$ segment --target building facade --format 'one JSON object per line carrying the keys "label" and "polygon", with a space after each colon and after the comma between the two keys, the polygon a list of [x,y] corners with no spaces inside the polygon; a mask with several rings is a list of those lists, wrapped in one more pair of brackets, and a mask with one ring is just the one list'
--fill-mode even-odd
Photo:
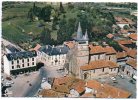
{"label": "building facade", "polygon": [[42,46],[37,52],[38,56],[38,60],[44,63],[46,66],[51,67],[58,69],[63,69],[64,67],[65,62],[66,60],[66,56],[68,52],[69,48],[66,46],[65,45],[59,46],[53,47],[55,46],[45,45],[47,46]]}
{"label": "building facade", "polygon": [[8,74],[6,75],[17,74],[22,73],[34,70],[36,70],[36,59],[37,53],[34,51],[29,51],[25,52],[21,52],[11,53],[4,55],[4,73]]}

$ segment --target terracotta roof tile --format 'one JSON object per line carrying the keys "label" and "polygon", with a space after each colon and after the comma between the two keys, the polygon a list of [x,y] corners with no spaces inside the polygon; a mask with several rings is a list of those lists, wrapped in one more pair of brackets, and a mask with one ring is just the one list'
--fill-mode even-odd
{"label": "terracotta roof tile", "polygon": [[116,23],[119,24],[133,24],[134,23],[131,19],[119,17],[115,17]]}
{"label": "terracotta roof tile", "polygon": [[64,42],[64,44],[68,46],[70,49],[74,47],[75,46],[75,42],[73,41],[67,41],[69,42]]}
{"label": "terracotta roof tile", "polygon": [[36,47],[30,49],[30,51],[34,51],[32,50],[38,51],[39,48],[40,50],[41,45],[39,44],[37,44]]}
{"label": "terracotta roof tile", "polygon": [[107,34],[106,37],[110,38],[110,39],[114,37],[114,35],[110,33],[111,34]]}
{"label": "terracotta roof tile", "polygon": [[101,83],[95,80],[88,80],[86,83],[86,87],[97,90],[98,89],[101,87]]}
{"label": "terracotta roof tile", "polygon": [[137,39],[137,34],[135,33],[131,34],[128,36],[132,39],[136,41]]}
{"label": "terracotta roof tile", "polygon": [[117,59],[121,58],[125,58],[127,55],[128,54],[124,51],[122,52],[117,52]]}
{"label": "terracotta roof tile", "polygon": [[70,89],[74,88],[74,89],[80,93],[83,93],[81,92],[85,91],[84,84],[85,86],[85,82],[83,80],[75,78],[76,77],[71,77],[67,76],[65,77],[55,78],[54,82],[53,83],[52,89],[53,89],[58,92],[67,93],[69,93]]}
{"label": "terracotta roof tile", "polygon": [[136,60],[132,59],[129,59],[126,63],[136,69],[137,69],[137,67]]}
{"label": "terracotta roof tile", "polygon": [[86,87],[87,87],[91,88],[97,91],[97,92],[92,93],[95,94],[97,98],[127,98],[132,94],[126,91],[112,86],[107,84],[103,84],[95,80],[89,80],[88,82],[87,80]]}
{"label": "terracotta roof tile", "polygon": [[115,54],[116,52],[114,48],[109,46],[107,46],[104,48],[106,52],[106,54]]}
{"label": "terracotta roof tile", "polygon": [[90,49],[90,54],[94,54],[105,53],[106,52],[102,46],[95,46],[89,45]]}
{"label": "terracotta roof tile", "polygon": [[127,50],[127,55],[131,57],[136,58],[137,52],[137,50],[135,49],[131,49]]}
{"label": "terracotta roof tile", "polygon": [[73,83],[74,84],[70,87],[74,89],[79,93],[81,93],[85,91],[85,82],[82,80],[77,81],[79,82]]}
{"label": "terracotta roof tile", "polygon": [[93,61],[88,64],[90,65],[81,66],[81,68],[80,66],[81,70],[90,70],[94,69],[107,68],[107,67],[111,68],[118,67],[118,66],[115,62],[103,60],[99,60],[97,61]]}
{"label": "terracotta roof tile", "polygon": [[132,44],[132,40],[118,40],[117,42],[122,45],[128,44]]}
{"label": "terracotta roof tile", "polygon": [[65,95],[65,93],[63,93],[57,92],[51,89],[49,90],[44,89],[38,94],[41,95],[43,97],[64,97]]}

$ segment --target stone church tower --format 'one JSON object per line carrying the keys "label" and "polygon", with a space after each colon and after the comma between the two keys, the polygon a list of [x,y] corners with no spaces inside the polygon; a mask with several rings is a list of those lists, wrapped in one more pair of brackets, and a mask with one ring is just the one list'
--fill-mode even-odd
{"label": "stone church tower", "polygon": [[89,46],[88,41],[89,39],[88,38],[87,29],[84,35],[83,36],[81,26],[79,21],[79,24],[77,32],[77,37],[75,38],[76,44],[76,52],[77,50],[76,55],[76,61],[77,65],[76,68],[77,66],[76,71],[76,77],[80,78],[81,77],[80,74],[80,66],[82,66],[88,64],[89,60],[89,49],[88,44]]}
{"label": "stone church tower", "polygon": [[77,36],[74,38],[75,42],[75,47],[69,51],[68,56],[68,62],[67,60],[68,64],[68,68],[67,69],[69,73],[69,75],[72,75],[78,78],[81,78],[80,69],[81,66],[88,64],[89,60],[89,54],[88,39],[89,41],[87,31],[87,29],[84,35],[83,36],[81,26],[79,21],[78,31],[77,29]]}

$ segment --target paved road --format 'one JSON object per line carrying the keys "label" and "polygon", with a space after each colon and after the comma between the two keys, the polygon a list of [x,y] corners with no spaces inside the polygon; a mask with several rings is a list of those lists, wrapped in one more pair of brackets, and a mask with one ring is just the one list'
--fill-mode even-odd
{"label": "paved road", "polygon": [[5,46],[10,45],[14,46],[16,48],[21,50],[22,51],[26,51],[20,47],[19,46],[15,44],[10,42],[10,41],[7,40],[2,38],[3,43]]}

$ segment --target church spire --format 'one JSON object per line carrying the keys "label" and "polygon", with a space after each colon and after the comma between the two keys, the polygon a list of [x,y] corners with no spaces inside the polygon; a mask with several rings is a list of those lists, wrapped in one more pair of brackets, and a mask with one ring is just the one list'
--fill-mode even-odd
{"label": "church spire", "polygon": [[88,37],[87,28],[84,36],[84,39],[88,40]]}
{"label": "church spire", "polygon": [[82,31],[81,26],[79,21],[79,24],[77,32],[77,38],[78,40],[82,39]]}

